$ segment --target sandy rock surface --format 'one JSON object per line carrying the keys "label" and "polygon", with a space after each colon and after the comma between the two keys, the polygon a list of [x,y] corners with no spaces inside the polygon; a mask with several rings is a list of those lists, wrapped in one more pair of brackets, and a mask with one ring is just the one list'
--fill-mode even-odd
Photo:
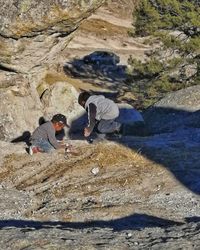
{"label": "sandy rock surface", "polygon": [[[27,152],[27,145],[22,141],[11,143],[1,138],[0,149],[0,246],[1,250],[26,249],[142,249],[199,249],[200,241],[200,171],[199,158],[200,134],[198,124],[189,123],[191,116],[183,117],[188,121],[179,129],[167,129],[167,118],[163,121],[161,131],[156,125],[156,132],[146,137],[127,136],[111,140],[104,140],[90,144],[81,137],[75,140],[69,136],[66,140],[74,146],[79,155],[66,154],[62,151],[56,151],[51,154],[37,154],[30,156]],[[13,42],[17,49],[21,48],[21,54],[11,59],[20,63],[23,56],[24,60],[23,70],[33,66],[31,73],[22,84],[16,84],[15,75],[20,83],[18,68],[13,68],[11,64],[3,65],[11,70],[1,73],[3,90],[2,96],[9,95],[13,102],[8,103],[5,96],[3,108],[11,113],[23,106],[24,112],[23,116],[38,120],[41,111],[44,116],[44,109],[54,112],[49,108],[54,106],[58,109],[64,109],[64,96],[62,92],[65,83],[69,84],[66,91],[71,92],[76,96],[81,89],[107,93],[113,95],[124,86],[121,78],[111,78],[105,77],[104,71],[99,71],[94,79],[90,74],[84,79],[78,79],[62,74],[64,62],[79,58],[100,49],[109,49],[120,56],[121,62],[116,66],[117,70],[126,63],[129,54],[133,54],[137,58],[144,58],[145,51],[150,49],[138,40],[128,38],[127,31],[131,26],[130,12],[118,8],[120,1],[113,1],[113,10],[116,5],[117,15],[112,15],[111,8],[103,8],[82,25],[75,38],[71,40],[69,47],[65,47],[68,42],[65,37],[56,38],[50,34],[47,39],[46,30],[42,31],[45,36],[29,37],[30,31],[27,36],[16,40],[9,39],[6,46]],[[64,48],[61,63],[58,68],[52,66],[51,62],[57,62],[57,53]],[[171,119],[174,123],[169,128],[179,128],[178,119]],[[29,1],[22,1],[20,6],[24,8],[29,5]],[[35,108],[30,110],[31,98],[35,100]],[[58,104],[54,99],[58,93],[62,101]],[[193,121],[197,120],[197,113],[192,113]],[[41,57],[51,48],[47,58]],[[9,58],[10,53],[5,53],[2,58]],[[6,28],[11,32],[13,23]],[[15,118],[11,124],[16,129]],[[124,20],[118,17],[124,12]],[[8,5],[9,1],[2,3],[4,7]],[[26,50],[20,45],[25,42]],[[128,6],[132,6],[133,1],[129,1]],[[41,31],[32,29],[35,34]],[[41,22],[39,11],[38,23]],[[38,58],[43,58],[37,65]],[[29,93],[29,84],[31,89],[31,97]],[[42,46],[42,50],[38,50],[38,46]],[[23,130],[23,122],[19,127]],[[71,105],[70,97],[67,103]],[[12,105],[18,103],[19,107]],[[21,16],[26,20],[27,16]],[[38,107],[39,113],[35,113]]]}
{"label": "sandy rock surface", "polygon": [[[1,163],[0,179],[2,184],[0,189],[1,209],[1,220],[0,224],[2,237],[1,243],[2,249],[10,249],[24,247],[35,249],[44,247],[46,248],[63,249],[72,247],[90,249],[146,249],[150,248],[175,249],[179,246],[183,249],[196,249],[199,244],[199,220],[200,202],[199,195],[200,191],[198,153],[199,142],[195,144],[188,138],[191,133],[185,134],[185,142],[180,136],[172,134],[149,137],[125,137],[116,141],[103,141],[96,144],[89,144],[85,141],[73,140],[71,142],[79,153],[77,156],[65,155],[61,150],[48,155],[39,153],[31,156],[26,153],[24,144],[16,144],[3,143],[5,157]],[[98,168],[99,172],[94,175],[93,168]],[[18,240],[12,241],[13,237]]]}

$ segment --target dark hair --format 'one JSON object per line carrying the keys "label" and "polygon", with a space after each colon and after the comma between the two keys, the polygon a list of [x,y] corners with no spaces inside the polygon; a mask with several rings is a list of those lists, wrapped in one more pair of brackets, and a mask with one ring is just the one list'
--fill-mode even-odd
{"label": "dark hair", "polygon": [[59,113],[59,114],[54,115],[51,120],[52,123],[57,123],[55,122],[61,123],[68,127],[70,126],[67,124],[67,119],[65,115]]}
{"label": "dark hair", "polygon": [[90,93],[85,91],[85,92],[80,93],[78,98],[78,102],[82,107],[83,103],[82,105],[83,101],[85,103],[91,95]]}

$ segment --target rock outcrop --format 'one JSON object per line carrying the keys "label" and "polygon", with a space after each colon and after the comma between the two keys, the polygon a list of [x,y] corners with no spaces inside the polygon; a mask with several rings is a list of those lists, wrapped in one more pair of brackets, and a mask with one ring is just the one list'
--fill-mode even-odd
{"label": "rock outcrop", "polygon": [[178,129],[190,127],[199,127],[200,121],[199,115],[200,103],[200,98],[199,100],[200,92],[200,85],[190,87],[174,92],[170,93],[146,111],[144,114],[145,121],[147,125],[149,132],[152,134],[172,132]]}
{"label": "rock outcrop", "polygon": [[1,0],[0,3],[1,16],[0,23],[1,23],[0,30],[0,46],[1,50],[0,59],[0,65],[5,69],[16,72],[28,73],[35,67],[41,66],[43,64],[49,65],[50,61],[54,63],[59,54],[67,45],[70,39],[70,34],[77,29],[81,22],[86,18],[98,7],[102,4],[103,0],[97,1],[68,1],[62,0],[58,1],[52,0],[47,1],[41,0],[36,1],[26,0],[21,1],[13,0],[6,1]]}
{"label": "rock outcrop", "polygon": [[37,88],[46,73],[55,69],[60,62],[66,60],[61,56],[74,33],[79,26],[81,22],[85,19],[105,1],[103,0],[80,1],[50,0],[49,1],[41,0],[34,1],[28,0],[12,0],[6,1],[0,0],[0,89],[1,101],[0,108],[1,112],[0,117],[0,125],[1,135],[0,139],[8,139],[28,129],[31,130],[36,127],[38,119],[44,114],[44,110],[49,107],[44,106],[40,99],[40,93],[38,93]]}

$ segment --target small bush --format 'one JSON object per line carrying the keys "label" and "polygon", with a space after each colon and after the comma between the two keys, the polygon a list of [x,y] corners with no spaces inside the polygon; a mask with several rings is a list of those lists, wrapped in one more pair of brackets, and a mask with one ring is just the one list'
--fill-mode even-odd
{"label": "small bush", "polygon": [[[185,87],[200,83],[200,1],[192,0],[188,1],[176,0],[141,0],[139,7],[135,10],[133,14],[135,22],[134,36],[148,36],[145,43],[154,44],[160,44],[159,49],[158,47],[150,54],[145,62],[137,60],[130,56],[128,62],[130,66],[129,69],[129,78],[128,82],[133,91],[138,94],[138,99],[144,98],[143,104],[145,106],[160,98],[166,93],[170,91],[174,91]],[[197,67],[195,73],[188,78],[184,73],[184,67],[190,65]],[[177,77],[172,76],[177,74]]]}

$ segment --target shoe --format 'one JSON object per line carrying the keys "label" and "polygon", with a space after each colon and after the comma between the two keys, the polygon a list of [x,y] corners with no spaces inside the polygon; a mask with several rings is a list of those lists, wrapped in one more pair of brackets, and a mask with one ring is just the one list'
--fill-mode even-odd
{"label": "shoe", "polygon": [[119,128],[112,133],[107,134],[108,136],[112,138],[112,137],[115,138],[121,138],[123,135],[124,130],[124,126],[122,123]]}
{"label": "shoe", "polygon": [[30,146],[29,149],[29,154],[32,155],[38,152],[40,152],[39,148],[35,146]]}

